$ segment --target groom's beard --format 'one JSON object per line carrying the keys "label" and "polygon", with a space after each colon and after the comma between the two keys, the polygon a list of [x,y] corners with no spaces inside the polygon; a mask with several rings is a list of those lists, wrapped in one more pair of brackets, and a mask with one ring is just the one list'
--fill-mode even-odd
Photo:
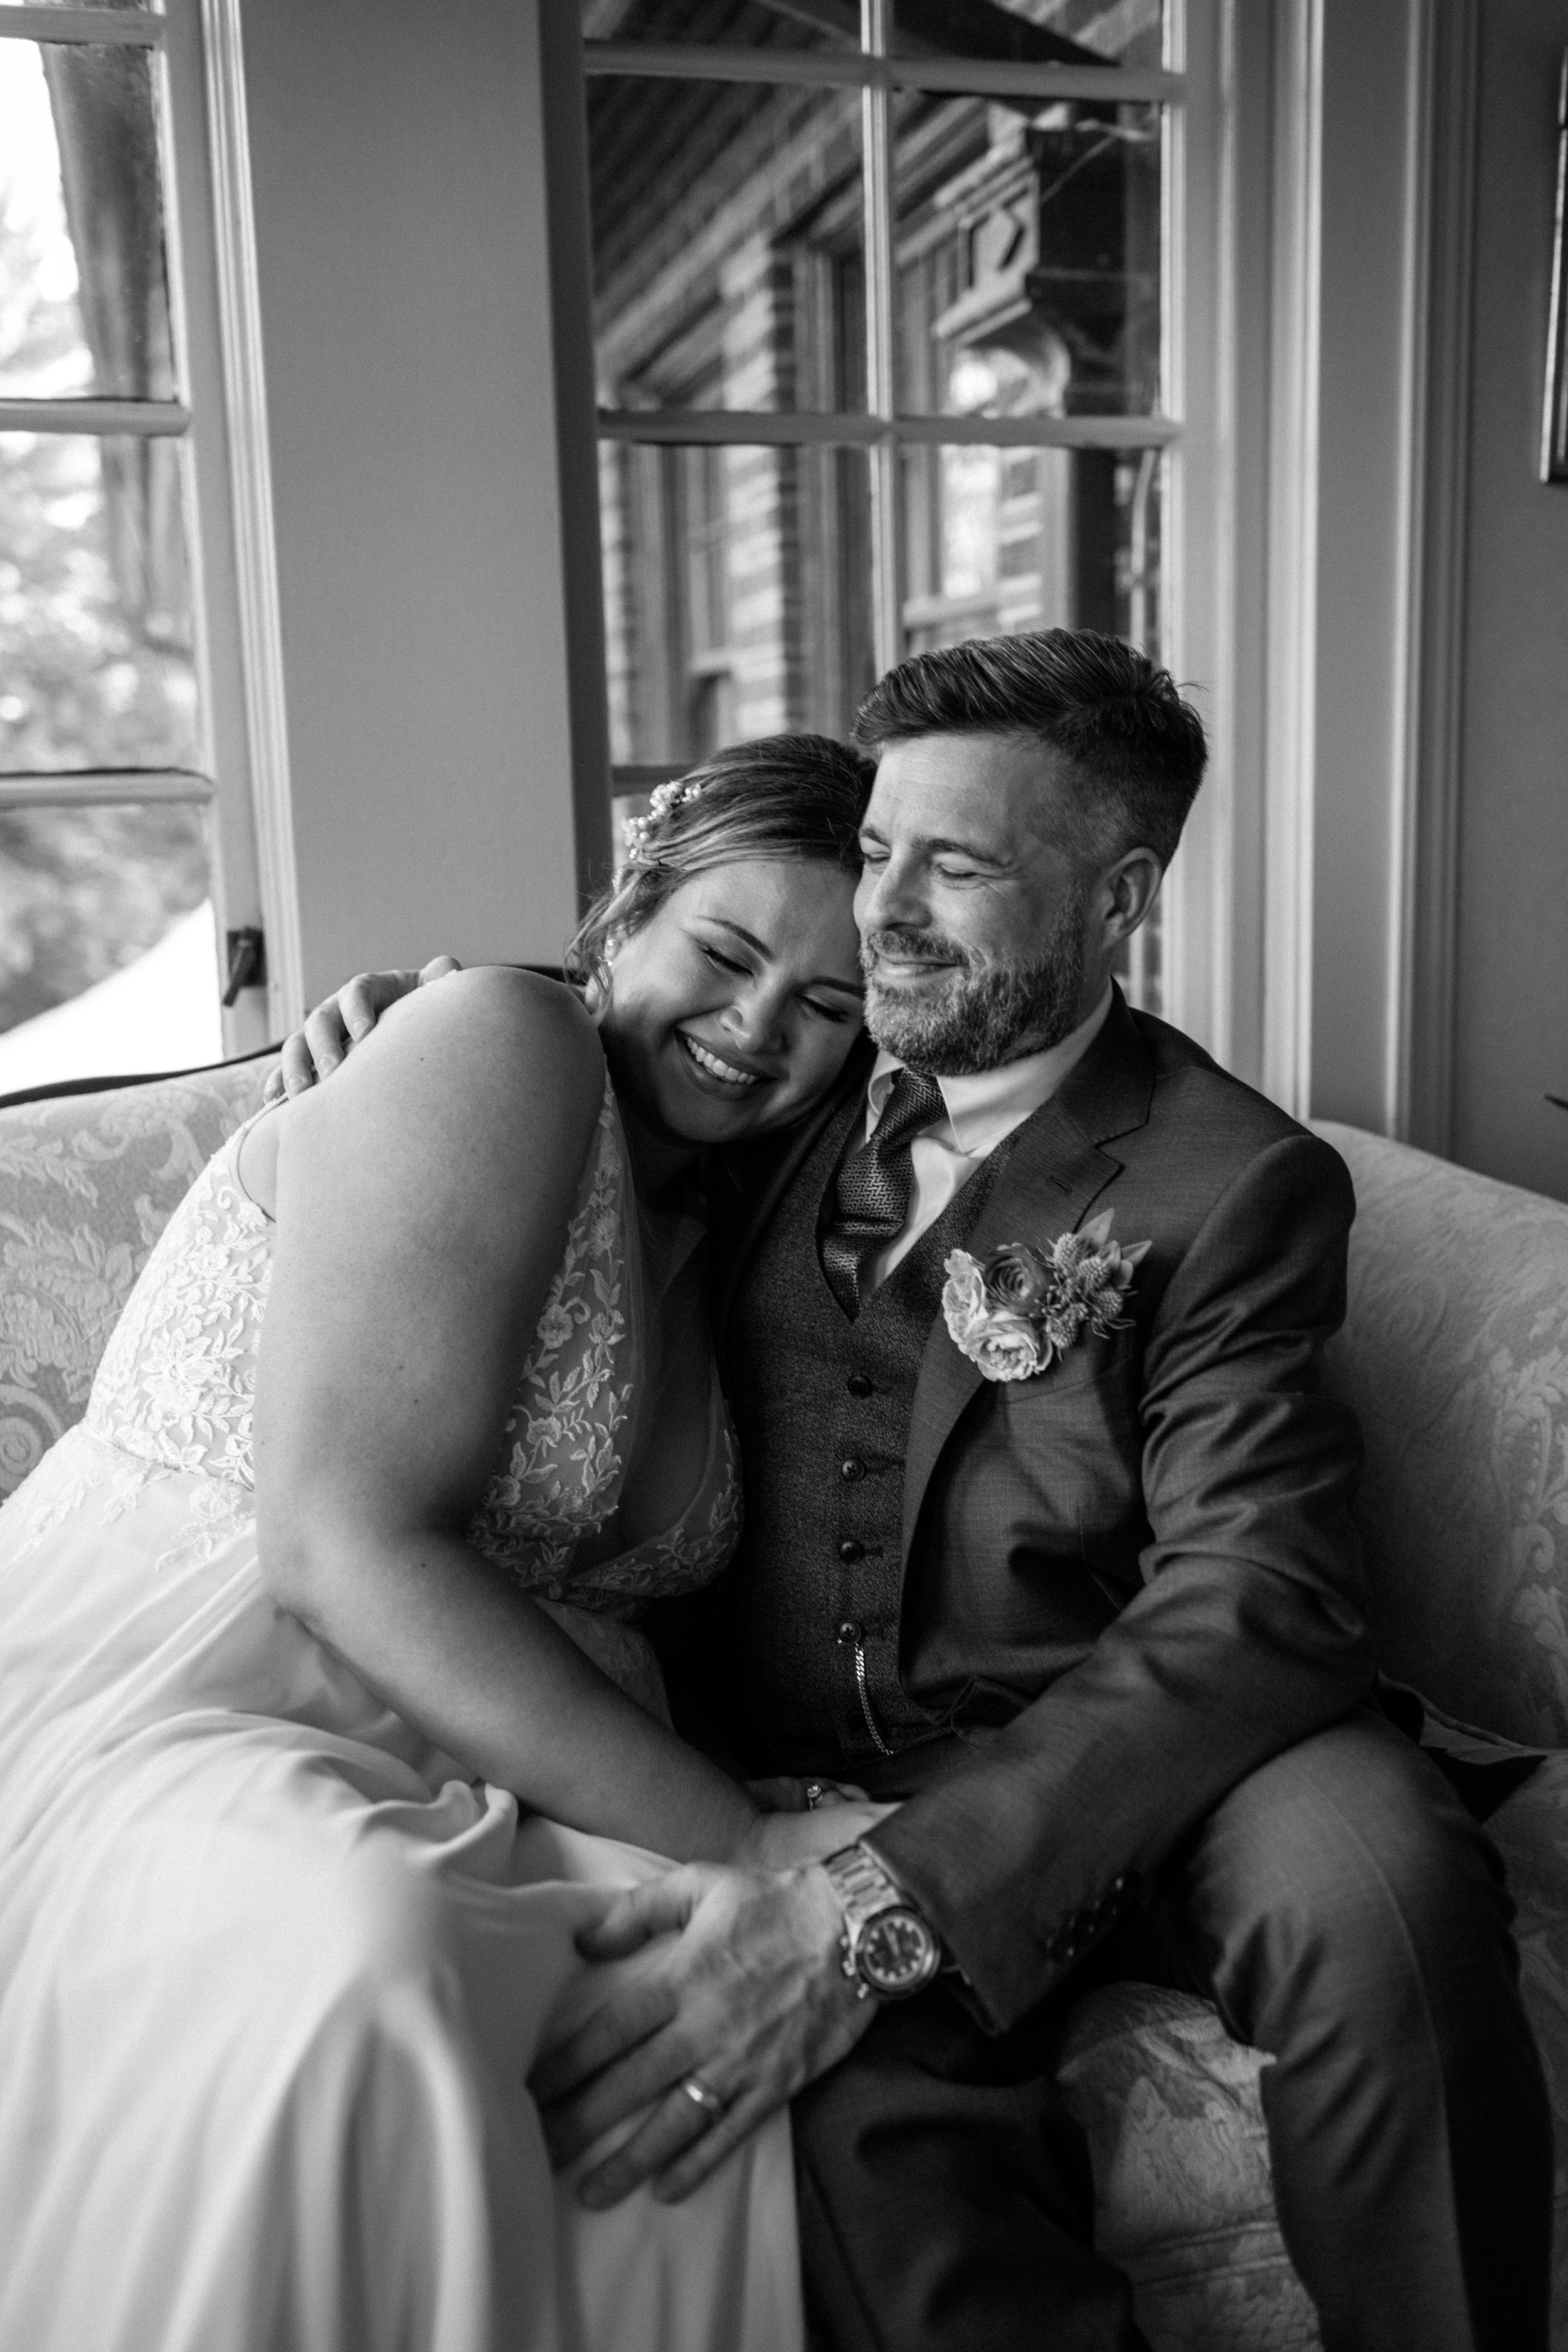
{"label": "groom's beard", "polygon": [[[1038,957],[996,962],[939,932],[899,930],[870,934],[862,943],[861,961],[866,978],[866,1026],[874,1042],[918,1070],[935,1076],[960,1076],[985,1071],[1025,1052],[1040,1052],[1060,1042],[1078,1024],[1084,965],[1082,929],[1088,895],[1076,887],[1064,903]],[[879,979],[879,948],[884,945],[902,960],[922,960],[951,967],[945,985],[922,992],[918,1000]]]}

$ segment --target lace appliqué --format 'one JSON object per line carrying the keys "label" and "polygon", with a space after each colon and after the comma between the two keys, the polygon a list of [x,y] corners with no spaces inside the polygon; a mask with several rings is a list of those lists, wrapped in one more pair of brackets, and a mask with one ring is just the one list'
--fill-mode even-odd
{"label": "lace appliqu\u00e9", "polygon": [[569,1589],[571,1599],[582,1607],[628,1615],[640,1612],[640,1604],[652,1597],[672,1597],[698,1590],[721,1572],[739,1544],[743,1517],[739,1445],[728,1411],[721,1408],[717,1456],[695,1501],[677,1527],[573,1578]]}
{"label": "lace appliqu\u00e9", "polygon": [[107,1347],[93,1386],[85,1420],[94,1434],[164,1469],[201,1472],[253,1489],[252,1417],[257,1346],[272,1264],[267,1219],[241,1191],[230,1167],[232,1146],[207,1166],[166,1226]]}
{"label": "lace appliqu\u00e9", "polygon": [[[67,1521],[79,1514],[96,1498],[96,1525],[105,1529],[130,1514],[147,1487],[167,1475],[167,1465],[127,1454],[84,1426],[69,1446],[58,1447],[48,1459],[55,1475],[25,1519],[21,1537],[9,1550],[13,1563],[23,1561]],[[178,1540],[154,1556],[154,1573],[205,1565],[236,1540],[254,1536],[255,1512],[250,1492],[228,1479],[205,1477],[191,1482],[185,1494],[185,1522]]]}
{"label": "lace appliqu\u00e9", "polygon": [[523,1587],[559,1580],[566,1575],[579,1540],[600,1530],[616,1508],[625,1467],[616,1440],[629,1423],[632,1393],[625,1306],[626,1251],[621,1213],[625,1171],[612,1097],[605,1093],[587,1188],[570,1221],[563,1259],[553,1277],[505,1434],[509,1453],[504,1466],[492,1479],[467,1532],[475,1548],[506,1565]]}
{"label": "lace appliqu\u00e9", "polygon": [[[677,1528],[624,1554],[575,1570],[579,1548],[613,1522],[623,1486],[639,1356],[629,1290],[628,1178],[614,1099],[608,1091],[506,1433],[506,1453],[467,1532],[478,1549],[504,1565],[520,1585],[599,1615],[630,1618],[651,1594],[690,1591],[725,1566],[740,1528],[740,1486],[733,1434],[721,1409],[703,1484]],[[237,1182],[236,1135],[196,1181],[159,1240],[103,1354],[88,1405],[84,1433],[98,1442],[31,1496],[28,1549],[98,1491],[108,1517],[129,1508],[150,1478],[195,1473],[183,1533],[157,1565],[202,1564],[253,1527],[252,1419],[257,1351],[271,1268],[271,1226]]]}
{"label": "lace appliqu\u00e9", "polygon": [[68,1444],[61,1441],[10,1507],[26,1511],[21,1536],[10,1549],[10,1559],[18,1563],[43,1544],[64,1523],[84,1508],[90,1496],[102,1496],[98,1511],[98,1525],[107,1527],[125,1515],[152,1479],[160,1474],[155,1466],[101,1444],[88,1445],[72,1433]]}

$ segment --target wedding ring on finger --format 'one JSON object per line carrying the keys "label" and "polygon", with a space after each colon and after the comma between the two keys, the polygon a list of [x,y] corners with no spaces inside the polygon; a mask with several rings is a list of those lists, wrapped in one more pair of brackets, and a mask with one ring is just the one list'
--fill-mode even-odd
{"label": "wedding ring on finger", "polygon": [[725,2103],[699,2075],[691,2074],[683,2079],[678,2088],[701,2111],[705,2120],[704,2128],[710,2126],[723,2115]]}
{"label": "wedding ring on finger", "polygon": [[805,1783],[805,1794],[806,1810],[816,1811],[821,1804],[828,1792],[826,1784],[820,1780],[812,1780]]}

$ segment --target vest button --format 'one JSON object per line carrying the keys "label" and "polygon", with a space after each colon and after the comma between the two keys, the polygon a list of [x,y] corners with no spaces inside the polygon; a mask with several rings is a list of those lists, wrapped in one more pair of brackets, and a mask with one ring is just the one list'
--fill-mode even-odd
{"label": "vest button", "polygon": [[839,1645],[847,1645],[857,1643],[860,1638],[860,1628],[855,1621],[844,1621],[837,1626],[835,1639]]}
{"label": "vest button", "polygon": [[858,1458],[849,1458],[841,1463],[841,1475],[844,1480],[850,1483],[857,1482],[866,1475],[866,1464]]}
{"label": "vest button", "polygon": [[847,1382],[847,1393],[858,1399],[864,1399],[873,1394],[873,1382],[863,1374],[857,1372],[849,1375]]}
{"label": "vest button", "polygon": [[847,1539],[838,1545],[838,1555],[841,1560],[848,1564],[856,1563],[864,1557],[865,1546],[859,1541],[853,1539]]}

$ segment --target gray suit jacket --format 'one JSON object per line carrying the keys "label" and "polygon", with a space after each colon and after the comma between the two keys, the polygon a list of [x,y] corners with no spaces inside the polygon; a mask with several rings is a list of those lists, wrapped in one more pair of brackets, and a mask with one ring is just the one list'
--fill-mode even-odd
{"label": "gray suit jacket", "polygon": [[[1371,1689],[1374,1671],[1350,1507],[1361,1456],[1354,1420],[1320,1385],[1321,1348],[1342,1319],[1352,1189],[1339,1156],[1163,1023],[1129,1010],[1119,991],[1104,1029],[1058,1094],[1022,1129],[964,1246],[978,1257],[1004,1241],[1048,1241],[1109,1207],[1119,1241],[1153,1244],[1138,1272],[1128,1329],[1079,1343],[1026,1382],[988,1382],[936,1321],[921,1360],[906,1452],[900,1677],[921,1704],[967,1724],[874,1841],[941,1931],[990,2024],[1005,2028],[1036,2003],[1133,1901],[1153,1869],[1240,1779],[1282,1749],[1345,1716]],[[715,1184],[719,1329],[757,1237],[844,1089],[788,1142],[732,1166]],[[858,1055],[844,1087],[863,1085],[867,1065]]]}

